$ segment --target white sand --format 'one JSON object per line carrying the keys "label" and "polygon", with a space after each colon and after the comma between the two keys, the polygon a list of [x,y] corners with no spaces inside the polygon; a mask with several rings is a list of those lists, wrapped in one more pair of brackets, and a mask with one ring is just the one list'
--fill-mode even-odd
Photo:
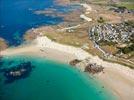
{"label": "white sand", "polygon": [[93,56],[95,57],[92,57],[90,61],[93,62],[97,63],[97,64],[101,65],[106,68],[113,68],[123,73],[124,75],[125,73],[125,76],[131,77],[132,80],[134,80],[134,70],[131,69],[127,67],[116,63],[112,63],[104,61],[98,57],[97,56]]}
{"label": "white sand", "polygon": [[108,67],[104,69],[104,73],[101,73],[95,76],[102,82],[100,83],[104,84],[104,87],[110,90],[112,90],[113,94],[117,96],[118,98],[118,100],[134,100],[134,82],[133,78],[134,76],[132,76],[125,73],[130,73],[128,72],[130,71],[131,74],[131,70],[127,71],[129,70],[125,69],[120,69],[120,66],[117,70],[115,67],[117,66],[113,67]]}
{"label": "white sand", "polygon": [[81,14],[80,17],[81,18],[89,22],[93,20],[92,19],[88,17],[83,14]]}
{"label": "white sand", "polygon": [[86,58],[91,56],[86,52],[80,48],[78,48],[71,46],[63,45],[52,41],[46,37],[45,36],[43,37],[37,37],[37,47],[41,48],[45,50],[45,48],[55,49],[56,50],[61,51],[66,53],[71,54],[77,57],[77,59],[82,60],[86,59]]}
{"label": "white sand", "polygon": [[119,100],[133,100],[134,96],[134,70],[131,69],[125,66],[119,64],[113,63],[108,62],[104,61],[98,57],[96,56],[91,56],[93,57],[89,58],[78,64],[77,63],[77,68],[83,71],[84,71],[85,67],[85,64],[86,66],[89,62],[92,63],[97,63],[98,65],[102,65],[104,68],[104,73],[100,73],[95,75],[104,85],[104,87],[109,88],[107,89],[112,90],[113,94],[117,96]]}
{"label": "white sand", "polygon": [[91,5],[90,7],[89,5],[85,3],[83,4],[79,4],[82,6],[85,8],[86,8],[87,11],[92,11]]}
{"label": "white sand", "polygon": [[57,43],[54,42],[47,38],[48,37],[43,36],[41,37],[37,37],[37,39],[30,45],[26,45],[14,48],[8,48],[8,49],[1,52],[1,55],[11,55],[22,54],[33,55],[37,55],[41,56],[40,55],[48,58],[60,61],[67,63],[68,63],[72,60],[77,59],[82,60],[88,57],[90,57],[90,55],[86,52],[80,48],[76,48],[72,46],[67,46]]}
{"label": "white sand", "polygon": [[[92,11],[92,9],[91,6],[89,6],[88,4],[85,3],[84,4],[79,4],[84,7],[86,10],[85,14],[81,14],[80,17],[81,18],[87,21],[90,22],[92,21],[92,18],[90,18],[86,16],[88,14]],[[86,14],[86,15],[85,15]]]}

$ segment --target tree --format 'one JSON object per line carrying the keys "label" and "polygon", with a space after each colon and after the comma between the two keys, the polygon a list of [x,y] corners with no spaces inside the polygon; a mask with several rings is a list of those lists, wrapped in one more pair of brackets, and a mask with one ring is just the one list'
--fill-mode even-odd
{"label": "tree", "polygon": [[106,21],[102,18],[104,17],[99,17],[99,19],[97,21],[100,23],[104,23]]}

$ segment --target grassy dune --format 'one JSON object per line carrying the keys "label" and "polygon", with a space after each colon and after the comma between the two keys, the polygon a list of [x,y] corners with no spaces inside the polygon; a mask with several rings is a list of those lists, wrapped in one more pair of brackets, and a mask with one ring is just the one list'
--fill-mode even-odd
{"label": "grassy dune", "polygon": [[129,9],[134,9],[134,1],[132,2],[121,2],[116,5],[118,6],[123,6]]}
{"label": "grassy dune", "polygon": [[118,7],[119,6],[123,6],[129,9],[134,9],[134,0],[113,0],[114,1],[114,5],[112,1],[112,0],[92,0],[92,4],[93,3],[101,5],[107,5],[111,4]]}

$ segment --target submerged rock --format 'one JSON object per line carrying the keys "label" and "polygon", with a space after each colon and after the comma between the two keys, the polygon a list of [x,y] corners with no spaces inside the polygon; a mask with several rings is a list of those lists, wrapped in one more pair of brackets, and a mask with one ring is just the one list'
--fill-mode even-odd
{"label": "submerged rock", "polygon": [[15,81],[16,80],[25,78],[29,76],[30,74],[30,73],[34,67],[35,66],[32,66],[31,62],[24,62],[16,66],[9,68],[3,69],[2,71],[4,72],[4,76],[6,77],[5,83],[11,83]]}

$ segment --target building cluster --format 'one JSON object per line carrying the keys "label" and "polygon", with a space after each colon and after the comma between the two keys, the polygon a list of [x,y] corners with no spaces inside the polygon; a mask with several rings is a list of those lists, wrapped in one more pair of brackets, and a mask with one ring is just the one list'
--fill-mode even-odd
{"label": "building cluster", "polygon": [[127,25],[124,23],[119,23],[117,24],[107,24],[99,25],[92,27],[89,31],[89,35],[90,39],[91,39],[98,43],[100,41],[105,41],[117,43],[122,43],[129,42],[132,35],[134,35],[134,27],[130,26],[131,25]]}

